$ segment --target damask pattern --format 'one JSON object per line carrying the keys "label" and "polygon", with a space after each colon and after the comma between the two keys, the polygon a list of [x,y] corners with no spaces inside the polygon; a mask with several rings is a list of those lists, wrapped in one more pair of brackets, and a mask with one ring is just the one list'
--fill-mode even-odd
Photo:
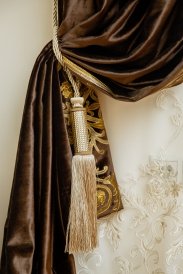
{"label": "damask pattern", "polygon": [[[86,109],[87,117],[87,124],[89,135],[89,141],[91,148],[97,155],[97,157],[105,153],[105,147],[108,146],[108,142],[105,130],[105,128],[99,103],[98,98],[94,90],[83,85],[81,88],[81,92],[84,99],[84,105]],[[118,211],[122,208],[122,204],[119,190],[114,171],[110,171],[109,165],[105,165],[101,167],[97,166],[96,178],[97,186],[97,217],[100,218],[102,217]],[[72,149],[73,141],[73,137],[71,121],[70,113],[71,105],[70,98],[74,96],[72,86],[68,81],[63,81],[60,88],[62,94],[63,104],[63,110],[68,133],[70,143]]]}
{"label": "damask pattern", "polygon": [[[121,192],[124,209],[112,216],[100,220],[98,224],[99,230],[99,247],[93,253],[85,254],[75,254],[78,272],[80,274],[146,274],[183,274],[183,160],[179,157],[176,159],[170,159],[169,151],[173,147],[177,149],[176,144],[178,139],[183,137],[183,97],[180,92],[175,93],[173,90],[166,90],[158,94],[155,99],[156,110],[160,115],[167,111],[168,115],[167,118],[170,123],[169,137],[166,142],[160,147],[159,152],[155,157],[150,156],[145,164],[139,164],[139,172],[137,176],[131,175],[121,183]],[[94,258],[94,263],[91,262]]]}

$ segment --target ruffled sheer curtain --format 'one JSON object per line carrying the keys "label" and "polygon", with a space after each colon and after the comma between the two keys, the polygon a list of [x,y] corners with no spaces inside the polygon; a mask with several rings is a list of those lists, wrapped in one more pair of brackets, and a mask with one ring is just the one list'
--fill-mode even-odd
{"label": "ruffled sheer curtain", "polygon": [[100,96],[100,100],[111,149],[115,170],[121,190],[124,209],[116,214],[100,221],[99,224],[99,247],[91,253],[79,254],[75,255],[77,270],[77,274],[156,274],[183,274],[183,206],[182,202],[183,196],[183,84],[176,87],[159,92],[140,101],[133,104],[116,101],[104,95]]}

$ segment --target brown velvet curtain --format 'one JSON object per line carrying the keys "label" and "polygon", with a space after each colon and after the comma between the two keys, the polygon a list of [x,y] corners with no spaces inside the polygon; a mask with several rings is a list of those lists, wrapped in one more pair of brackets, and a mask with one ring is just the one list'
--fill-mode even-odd
{"label": "brown velvet curtain", "polygon": [[134,101],[138,100],[164,87],[173,81],[178,78],[176,83],[180,83],[183,79],[182,73],[183,67],[183,0],[89,0],[60,0],[60,26],[59,30],[60,44],[60,49],[66,57],[75,63],[84,68],[96,76],[111,89],[110,95],[117,99],[123,100]]}
{"label": "brown velvet curtain", "polygon": [[38,58],[34,67],[29,84],[23,117],[18,149],[14,178],[7,220],[5,225],[4,242],[3,246],[0,270],[0,274],[47,274],[56,273],[71,274],[75,273],[75,268],[72,256],[64,253],[65,243],[65,231],[67,224],[68,209],[70,201],[69,195],[70,191],[71,165],[71,150],[62,110],[62,100],[58,75],[58,63],[55,58],[52,49],[52,43],[49,43],[44,49]]}
{"label": "brown velvet curtain", "polygon": [[[21,130],[14,177],[7,220],[5,226],[4,241],[0,269],[0,274],[75,274],[74,258],[64,253],[65,239],[65,231],[67,223],[70,195],[71,163],[72,155],[62,109],[62,98],[60,92],[59,76],[57,67],[58,63],[54,56],[51,42],[44,49],[36,61],[31,77],[26,100]],[[183,55],[183,0],[124,0],[61,0],[59,4],[59,11],[60,25],[59,32],[60,48],[65,56],[94,75],[111,89],[109,95],[121,100],[135,101],[166,86],[176,84],[182,81]]]}

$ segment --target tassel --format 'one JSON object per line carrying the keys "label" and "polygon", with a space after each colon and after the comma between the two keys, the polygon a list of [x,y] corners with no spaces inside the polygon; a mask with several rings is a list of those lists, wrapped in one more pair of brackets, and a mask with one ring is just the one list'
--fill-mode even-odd
{"label": "tassel", "polygon": [[72,107],[71,112],[71,116],[73,128],[74,142],[75,154],[72,160],[72,176],[71,197],[71,201],[68,225],[67,229],[66,242],[66,246],[65,251],[71,253],[92,251],[97,245],[97,210],[96,177],[96,166],[94,156],[93,156],[89,146],[89,141],[86,117],[86,111],[83,107],[84,98],[80,97],[71,98]]}

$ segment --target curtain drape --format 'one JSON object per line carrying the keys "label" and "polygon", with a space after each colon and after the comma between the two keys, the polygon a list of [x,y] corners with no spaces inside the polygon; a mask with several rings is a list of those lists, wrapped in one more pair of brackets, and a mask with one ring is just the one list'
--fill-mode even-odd
{"label": "curtain drape", "polygon": [[18,149],[14,178],[7,220],[5,225],[5,229],[0,271],[1,274],[23,274],[40,273],[38,274],[59,273],[75,273],[73,258],[64,252],[65,244],[65,232],[67,224],[70,188],[71,168],[71,150],[62,110],[62,102],[57,67],[58,63],[54,56],[52,49],[52,43],[49,43],[44,49],[37,60],[32,73],[29,85],[23,116]]}
{"label": "curtain drape", "polygon": [[96,76],[109,87],[111,91],[109,95],[121,100],[136,101],[160,89],[164,88],[168,84],[172,85],[182,82],[183,56],[183,2],[180,0],[128,0],[124,1],[108,0],[99,1],[93,0],[59,0],[60,10],[60,26],[59,30],[60,46],[62,53],[72,61]]}
{"label": "curtain drape", "polygon": [[[43,50],[37,60],[32,73],[28,90],[24,111],[13,184],[8,215],[5,227],[4,242],[1,261],[0,274],[7,274],[65,274],[75,274],[75,267],[73,257],[64,252],[65,242],[65,236],[70,198],[71,160],[72,156],[67,129],[64,119],[59,82],[58,63],[54,56],[51,42]],[[183,4],[182,0],[157,0],[145,1],[140,0],[126,1],[106,0],[102,1],[92,0],[63,0],[58,2],[60,26],[58,34],[61,50],[64,56],[90,73],[107,85],[110,91],[108,95],[120,100],[136,101],[164,87],[177,84],[182,81],[183,62],[182,58],[183,48]],[[82,78],[84,84],[91,84],[93,88],[98,89],[93,82],[89,83]],[[107,94],[106,89],[99,89]],[[76,70],[74,74],[79,77]]]}

